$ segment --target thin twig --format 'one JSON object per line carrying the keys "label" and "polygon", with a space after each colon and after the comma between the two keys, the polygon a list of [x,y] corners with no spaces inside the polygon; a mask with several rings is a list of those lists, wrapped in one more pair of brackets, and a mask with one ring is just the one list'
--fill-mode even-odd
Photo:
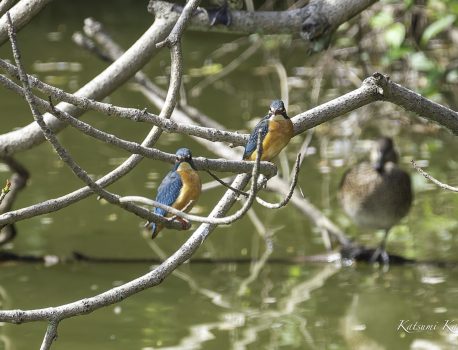
{"label": "thin twig", "polygon": [[257,198],[257,202],[267,208],[272,209],[278,209],[286,205],[287,205],[293,194],[298,180],[298,175],[300,170],[301,158],[301,154],[299,153],[296,158],[293,177],[289,190],[287,194],[283,200],[277,203],[270,203],[258,197]]}
{"label": "thin twig", "polygon": [[250,195],[247,193],[234,188],[225,182],[210,171],[206,169],[204,170],[216,181],[225,187],[237,193],[246,197],[247,197]]}
{"label": "thin twig", "polygon": [[414,168],[422,175],[427,179],[429,180],[441,188],[448,191],[457,192],[458,194],[458,188],[456,187],[451,186],[447,184],[443,183],[436,179],[434,177],[427,173],[417,165],[417,164],[412,158],[411,162]]}
{"label": "thin twig", "polygon": [[59,321],[55,320],[51,320],[48,324],[43,341],[41,345],[40,350],[46,350],[50,349],[53,342],[53,341],[57,339],[57,330],[59,322]]}
{"label": "thin twig", "polygon": [[156,44],[156,48],[161,48],[165,46],[172,47],[178,44],[187,24],[193,15],[199,4],[201,0],[189,0],[184,7],[180,16],[176,22],[173,28],[165,40]]}

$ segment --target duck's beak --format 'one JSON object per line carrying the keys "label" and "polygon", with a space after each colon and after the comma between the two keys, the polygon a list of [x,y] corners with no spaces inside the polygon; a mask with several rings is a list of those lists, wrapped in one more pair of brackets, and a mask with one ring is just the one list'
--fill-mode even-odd
{"label": "duck's beak", "polygon": [[373,162],[374,169],[379,173],[382,173],[384,168],[385,160],[384,162],[384,157],[382,152],[377,152],[377,153]]}

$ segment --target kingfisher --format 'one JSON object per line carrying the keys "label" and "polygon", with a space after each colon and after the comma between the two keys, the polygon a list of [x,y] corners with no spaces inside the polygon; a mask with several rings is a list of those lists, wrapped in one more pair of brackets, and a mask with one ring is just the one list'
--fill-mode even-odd
{"label": "kingfisher", "polygon": [[388,264],[389,256],[386,252],[385,247],[389,231],[395,225],[407,214],[411,206],[413,198],[410,175],[398,166],[398,157],[392,138],[384,137],[375,142],[370,157],[370,162],[363,162],[356,165],[344,174],[341,181],[339,195],[342,207],[347,214],[358,226],[384,230],[384,237],[371,258],[371,262],[376,262],[380,257],[382,264]]}
{"label": "kingfisher", "polygon": [[[187,148],[181,148],[176,151],[176,158],[174,167],[163,179],[157,191],[156,201],[182,211],[189,212],[199,197],[201,192],[201,181],[193,161],[191,151]],[[154,239],[163,228],[161,224],[152,223],[152,238]],[[153,213],[163,216],[169,217],[173,214],[167,214],[167,211],[161,208],[155,208]],[[186,224],[186,220],[177,217],[178,220],[182,221],[183,225]]]}
{"label": "kingfisher", "polygon": [[256,160],[258,132],[261,132],[262,149],[261,160],[264,161],[270,161],[279,154],[281,150],[285,147],[294,135],[293,125],[291,120],[288,116],[285,109],[284,104],[281,100],[274,100],[270,106],[268,114],[259,121],[250,135],[243,155],[243,160]]}

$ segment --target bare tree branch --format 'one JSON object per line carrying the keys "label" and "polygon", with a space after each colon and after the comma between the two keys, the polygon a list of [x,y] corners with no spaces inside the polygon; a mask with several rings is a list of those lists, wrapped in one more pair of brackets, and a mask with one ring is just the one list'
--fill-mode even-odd
{"label": "bare tree branch", "polygon": [[411,160],[411,162],[414,168],[422,175],[427,179],[429,180],[443,189],[446,190],[454,192],[458,192],[458,188],[456,187],[451,186],[447,184],[443,183],[436,179],[432,176],[419,167],[415,161],[413,160]]}
{"label": "bare tree branch", "polygon": [[0,0],[0,17],[2,17],[17,1],[18,0]]}
{"label": "bare tree branch", "polygon": [[165,46],[172,47],[178,44],[184,31],[187,24],[192,17],[200,2],[200,0],[188,0],[180,16],[176,22],[173,28],[165,40],[156,44],[156,48],[161,48]]}
{"label": "bare tree branch", "polygon": [[[40,107],[50,112],[60,120],[64,121],[85,134],[101,141],[114,145],[127,151],[133,154],[139,154],[148,158],[158,160],[174,163],[175,159],[175,155],[158,150],[154,148],[145,147],[135,142],[125,140],[95,128],[87,123],[76,118],[65,112],[58,109],[48,102],[35,96],[35,103]],[[194,158],[197,169],[204,170],[208,170],[225,171],[237,173],[248,173],[252,171],[253,166],[251,163],[243,161],[235,161],[217,160],[200,157]],[[25,97],[24,90],[6,77],[0,75],[0,84],[9,89]],[[276,167],[272,164],[268,162],[262,162],[260,172],[270,178],[276,174]],[[195,129],[200,127],[188,124],[186,129]],[[204,128],[200,128],[211,130],[218,133],[217,129]],[[164,120],[168,121],[167,119],[156,117],[160,120]],[[183,125],[178,123],[171,122],[176,125]],[[2,61],[0,58],[0,66]],[[32,77],[28,74],[27,77]]]}
{"label": "bare tree branch", "polygon": [[[231,11],[232,21],[231,26],[210,26],[209,18],[205,12],[198,13],[191,20],[189,26],[191,30],[219,32],[226,32],[246,34],[258,33],[269,34],[292,33],[300,34],[308,40],[313,40],[328,32],[333,31],[341,24],[347,21],[377,1],[375,0],[355,0],[342,2],[337,0],[310,0],[306,6],[298,9],[283,11]],[[150,0],[147,10],[154,14],[165,13],[172,17],[179,15],[172,10],[172,3],[162,1]]]}
{"label": "bare tree branch", "polygon": [[[30,20],[44,8],[51,0],[20,0],[15,6],[10,9],[10,14],[18,29],[18,30],[22,28],[28,24]],[[7,25],[7,20],[5,15],[0,18],[0,45],[4,44],[8,40]],[[5,5],[4,9],[9,10],[6,8],[16,1],[2,0],[2,6],[5,1]]]}
{"label": "bare tree branch", "polygon": [[52,320],[48,322],[48,324],[43,341],[41,345],[40,350],[47,350],[51,348],[53,341],[57,339],[57,335],[58,321]]}

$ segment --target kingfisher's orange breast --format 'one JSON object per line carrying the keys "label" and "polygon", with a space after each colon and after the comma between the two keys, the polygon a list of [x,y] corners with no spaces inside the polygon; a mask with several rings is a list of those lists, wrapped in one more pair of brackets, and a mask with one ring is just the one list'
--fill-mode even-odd
{"label": "kingfisher's orange breast", "polygon": [[[179,210],[186,208],[186,213],[192,208],[199,197],[201,192],[201,181],[197,171],[196,171],[187,163],[181,163],[177,170],[181,178],[183,186],[177,199],[173,205],[173,207]],[[192,202],[189,206],[189,204],[192,200]]]}
{"label": "kingfisher's orange breast", "polygon": [[[284,147],[288,144],[290,140],[294,135],[293,125],[290,119],[284,119],[282,120],[270,120],[268,132],[264,139],[262,144],[263,150],[261,160],[269,161],[276,157]],[[256,157],[257,152],[255,150],[248,159],[254,161]]]}

